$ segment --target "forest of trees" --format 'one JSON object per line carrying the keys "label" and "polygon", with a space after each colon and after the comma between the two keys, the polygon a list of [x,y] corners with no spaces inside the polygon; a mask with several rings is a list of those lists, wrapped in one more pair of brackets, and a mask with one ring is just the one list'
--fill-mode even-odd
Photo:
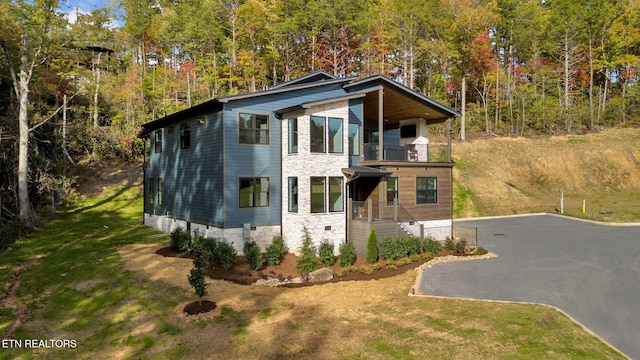
{"label": "forest of trees", "polygon": [[320,68],[337,76],[365,76],[381,73],[460,111],[464,116],[456,124],[456,136],[464,141],[468,133],[515,136],[534,134],[564,134],[615,126],[629,126],[639,124],[640,3],[628,0],[118,0],[117,5],[71,16],[73,9],[63,0],[0,0],[0,230],[0,237],[9,236],[15,224],[36,225],[35,208],[56,203],[73,182],[66,171],[80,159],[98,159],[103,156],[140,157],[144,147],[136,137],[141,124],[219,96],[263,89]]}

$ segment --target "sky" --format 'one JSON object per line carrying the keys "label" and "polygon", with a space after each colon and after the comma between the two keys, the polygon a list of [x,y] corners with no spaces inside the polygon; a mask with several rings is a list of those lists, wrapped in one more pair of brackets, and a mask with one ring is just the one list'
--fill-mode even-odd
{"label": "sky", "polygon": [[61,0],[59,3],[60,10],[68,15],[67,17],[71,23],[74,23],[77,17],[77,13],[89,13],[93,10],[106,7],[113,7],[110,0]]}

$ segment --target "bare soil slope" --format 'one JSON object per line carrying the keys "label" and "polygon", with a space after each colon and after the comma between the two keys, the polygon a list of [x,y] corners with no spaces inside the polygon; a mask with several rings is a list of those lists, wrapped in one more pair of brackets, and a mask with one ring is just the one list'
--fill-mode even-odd
{"label": "bare soil slope", "polygon": [[[506,214],[543,211],[548,212],[560,211],[560,201],[561,191],[565,193],[565,213],[608,221],[640,221],[640,206],[637,201],[640,190],[640,129],[612,129],[593,134],[538,138],[496,138],[455,143],[452,150],[456,166],[454,175],[458,184],[456,191],[458,204],[457,217]],[[582,199],[586,200],[588,212],[582,214]],[[464,191],[468,196],[459,196]]]}

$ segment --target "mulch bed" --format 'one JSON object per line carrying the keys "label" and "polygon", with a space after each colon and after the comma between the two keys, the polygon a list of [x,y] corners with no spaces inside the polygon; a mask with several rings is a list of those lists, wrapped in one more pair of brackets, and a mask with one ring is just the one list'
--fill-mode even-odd
{"label": "mulch bed", "polygon": [[[211,262],[208,270],[208,276],[212,279],[224,280],[243,285],[250,285],[262,278],[279,278],[284,279],[301,277],[296,268],[297,256],[291,253],[286,253],[284,258],[280,264],[276,266],[266,266],[260,271],[256,271],[252,270],[245,256],[237,256],[235,265],[231,270],[226,270],[221,266],[215,262]],[[397,270],[387,270],[385,266],[386,262],[380,261],[381,268],[375,271],[370,275],[366,275],[359,271],[350,272],[345,276],[341,278],[336,275],[342,268],[337,261],[331,268],[335,277],[330,281],[309,283],[309,282],[287,284],[282,286],[291,287],[297,287],[314,285],[344,281],[350,281],[373,280],[395,276],[414,269],[419,266],[430,260],[430,259],[421,258],[418,260],[402,266],[397,266]],[[193,259],[194,254],[185,255],[182,252],[166,247],[156,251],[156,254],[166,257],[183,258]],[[353,266],[356,270],[365,267],[370,267],[365,258],[357,257]],[[451,250],[442,250],[435,255],[435,257],[451,255],[456,255],[456,252]]]}

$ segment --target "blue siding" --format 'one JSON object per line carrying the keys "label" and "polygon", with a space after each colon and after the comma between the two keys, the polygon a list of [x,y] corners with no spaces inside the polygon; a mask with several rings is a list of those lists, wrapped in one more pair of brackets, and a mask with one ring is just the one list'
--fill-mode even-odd
{"label": "blue siding", "polygon": [[[222,115],[220,111],[206,116],[207,120],[206,125],[199,127],[197,118],[188,119],[191,125],[191,147],[187,149],[180,149],[180,123],[173,124],[173,133],[168,133],[167,128],[163,129],[163,152],[157,155],[151,148],[151,166],[146,172],[147,182],[152,177],[157,188],[157,178],[163,178],[163,203],[160,207],[156,201],[152,210],[146,205],[145,211],[169,216],[194,222],[219,226],[223,225],[224,202],[223,161],[223,144]],[[146,198],[145,204],[149,204]]]}
{"label": "blue siding", "polygon": [[[282,202],[281,175],[281,121],[274,116],[274,110],[307,102],[311,102],[340,96],[345,94],[341,84],[331,85],[299,90],[294,92],[286,92],[238,100],[225,104],[224,116],[225,120],[225,153],[225,201],[226,207],[225,227],[238,227],[245,223],[249,223],[256,226],[281,224],[281,206]],[[238,143],[238,117],[240,112],[269,115],[269,145],[247,145]],[[240,177],[268,177],[270,181],[270,206],[261,208],[239,208],[239,196],[238,183]]]}

